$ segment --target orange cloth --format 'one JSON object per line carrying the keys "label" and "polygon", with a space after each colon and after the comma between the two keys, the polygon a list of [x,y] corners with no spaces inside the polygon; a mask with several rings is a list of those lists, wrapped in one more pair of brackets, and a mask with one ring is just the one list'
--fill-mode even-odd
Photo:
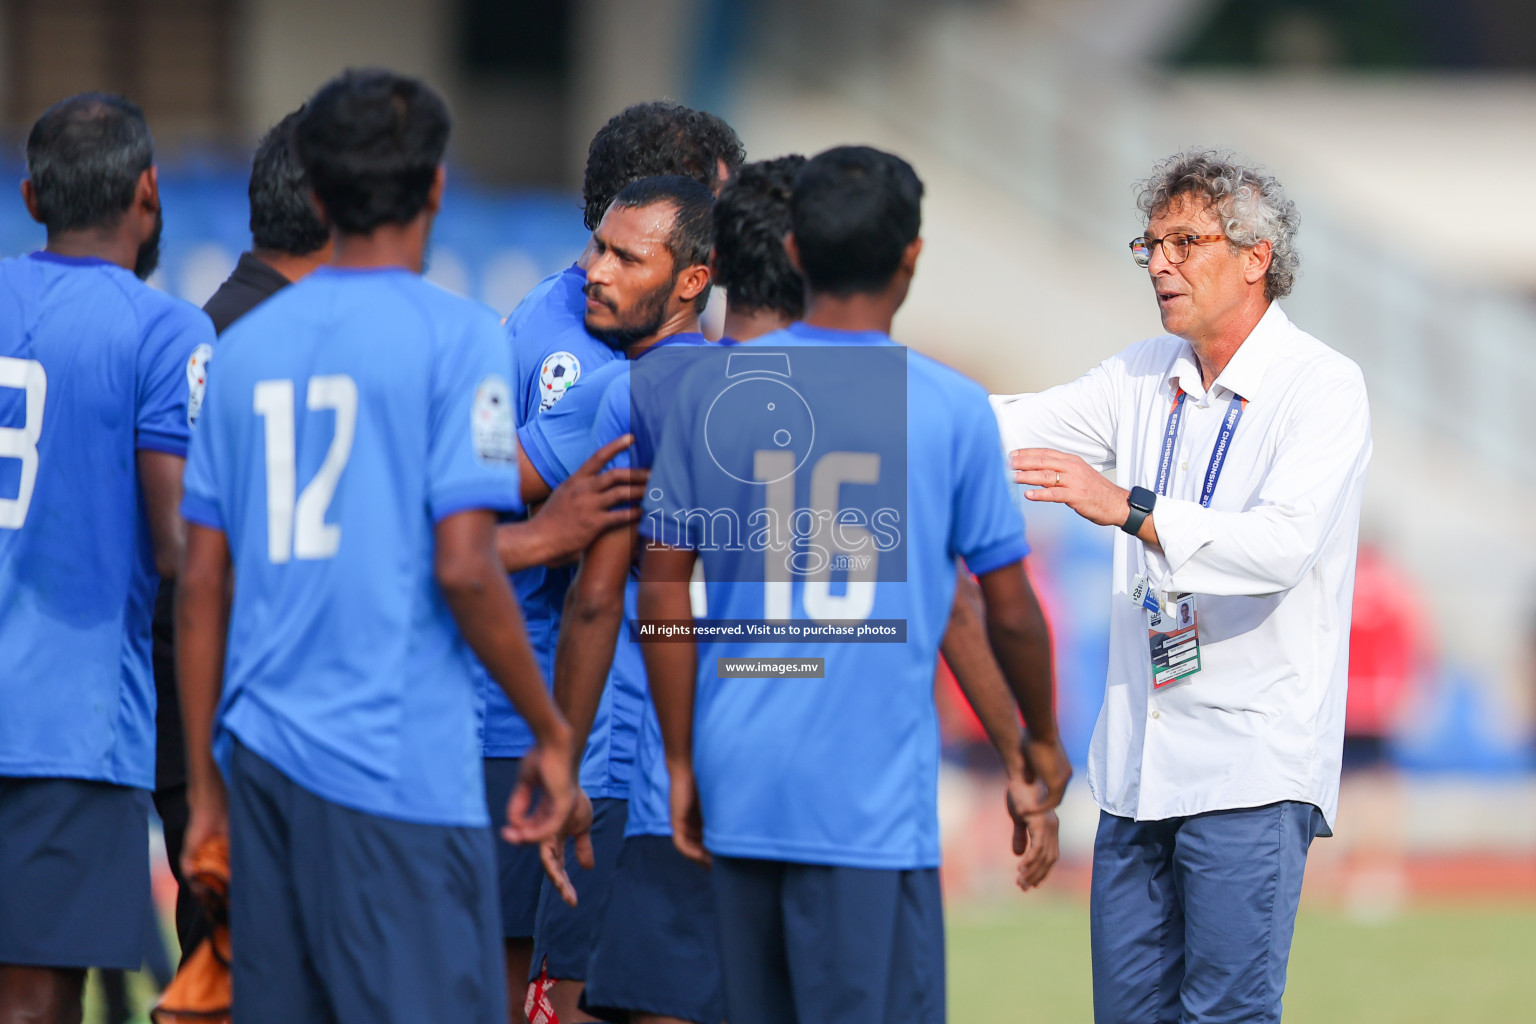
{"label": "orange cloth", "polygon": [[157,1024],[229,1024],[232,999],[228,914],[229,854],[227,837],[216,836],[203,843],[194,854],[190,883],[214,923],[211,933],[185,961],[151,1013],[152,1020]]}

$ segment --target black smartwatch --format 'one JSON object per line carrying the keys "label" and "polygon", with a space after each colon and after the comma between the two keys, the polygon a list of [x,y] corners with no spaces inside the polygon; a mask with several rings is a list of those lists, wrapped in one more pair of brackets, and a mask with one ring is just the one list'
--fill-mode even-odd
{"label": "black smartwatch", "polygon": [[1152,513],[1157,497],[1155,492],[1144,487],[1136,486],[1131,489],[1129,497],[1130,513],[1121,529],[1133,536],[1137,536],[1148,515]]}

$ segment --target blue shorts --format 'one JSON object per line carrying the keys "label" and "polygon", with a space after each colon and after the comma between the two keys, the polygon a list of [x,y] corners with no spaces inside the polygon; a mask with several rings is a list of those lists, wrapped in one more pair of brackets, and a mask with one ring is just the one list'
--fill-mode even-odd
{"label": "blue shorts", "polygon": [[145,791],[108,783],[74,779],[0,777],[0,964],[63,968],[93,967],[138,970],[143,965],[148,924],[151,919],[148,816],[149,794]]}
{"label": "blue shorts", "polygon": [[562,900],[551,881],[545,878],[539,900],[530,981],[535,980],[546,965],[550,978],[584,981],[608,900],[627,821],[628,802],[624,799],[600,798],[593,800],[593,820],[591,835],[594,853],[594,868],[582,869],[575,859],[574,845],[568,841],[565,852],[565,866],[577,893],[578,905],[572,908]]}
{"label": "blue shorts", "polygon": [[711,873],[719,922],[727,1014],[730,1024],[941,1024],[945,1019],[945,961],[942,905],[938,869],[889,870],[816,865],[715,856]]}
{"label": "blue shorts", "polygon": [[299,786],[237,741],[229,764],[233,1024],[444,1021],[505,1024],[508,1012],[491,838],[485,827],[444,827],[393,820],[334,804]]}
{"label": "blue shorts", "polygon": [[533,938],[541,889],[545,876],[537,844],[512,844],[500,838],[501,827],[506,823],[508,803],[519,777],[521,758],[484,758],[485,787],[495,846],[502,934],[507,939],[529,939]]}
{"label": "blue shorts", "polygon": [[588,970],[582,1004],[590,1015],[622,1024],[636,1013],[671,1017],[703,1024],[719,1024],[725,1017],[718,930],[709,870],[681,855],[668,836],[641,835],[626,837],[620,852],[607,909]]}

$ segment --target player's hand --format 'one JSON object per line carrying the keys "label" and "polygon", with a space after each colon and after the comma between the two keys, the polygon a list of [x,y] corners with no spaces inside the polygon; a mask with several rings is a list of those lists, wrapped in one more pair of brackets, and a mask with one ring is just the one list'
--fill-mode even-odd
{"label": "player's hand", "polygon": [[570,477],[553,491],[532,519],[547,531],[552,550],[551,565],[564,564],[577,558],[599,534],[613,527],[631,524],[640,518],[641,510],[638,503],[643,496],[648,471],[636,468],[603,469],[615,456],[633,443],[633,434],[626,434],[599,449]]}
{"label": "player's hand", "polygon": [[[1059,858],[1059,821],[1054,811],[1024,816],[1024,820],[1016,825],[1014,852],[1022,855],[1018,868],[1017,883],[1021,891],[1028,892],[1043,882]],[[1023,839],[1023,849],[1019,847]]]}
{"label": "player's hand", "polygon": [[184,879],[191,879],[195,873],[192,867],[196,853],[204,843],[213,838],[228,835],[227,795],[221,779],[215,779],[204,786],[188,790],[189,819],[183,841],[183,849],[180,861],[180,870]]}
{"label": "player's hand", "polygon": [[519,779],[509,800],[506,825],[501,830],[502,837],[510,843],[529,843],[540,842],[555,835],[570,818],[579,791],[575,783],[568,745],[538,743],[522,757]]}
{"label": "player's hand", "polygon": [[1009,771],[1005,795],[1005,803],[1008,814],[1014,825],[1012,844],[1012,850],[1015,856],[1024,855],[1028,842],[1028,818],[1035,812],[1031,810],[1039,800],[1039,791],[1036,783],[1025,779],[1021,765],[1020,771]]}
{"label": "player's hand", "polygon": [[1018,810],[1022,814],[1037,814],[1053,810],[1060,804],[1072,772],[1069,759],[1057,735],[1045,740],[1037,739],[1026,729],[1022,742],[1024,758],[1024,781],[1030,784],[1028,794],[1020,794]]}
{"label": "player's hand", "polygon": [[1086,519],[1098,525],[1121,527],[1130,516],[1129,490],[1118,486],[1077,456],[1045,448],[1018,449],[1009,454],[1015,482],[1035,488],[1025,492],[1025,497],[1031,501],[1064,503]]}
{"label": "player's hand", "polygon": [[589,870],[594,867],[595,860],[590,833],[593,817],[592,805],[586,793],[579,789],[568,820],[556,835],[540,843],[540,858],[546,872],[560,896],[568,905],[575,907],[578,902],[577,893],[566,869],[564,854],[566,840],[572,838],[577,861],[582,868]]}
{"label": "player's hand", "polygon": [[703,827],[701,807],[696,781],[691,764],[669,761],[671,822],[674,844],[681,853],[690,859],[707,866],[711,863],[711,858],[703,843]]}

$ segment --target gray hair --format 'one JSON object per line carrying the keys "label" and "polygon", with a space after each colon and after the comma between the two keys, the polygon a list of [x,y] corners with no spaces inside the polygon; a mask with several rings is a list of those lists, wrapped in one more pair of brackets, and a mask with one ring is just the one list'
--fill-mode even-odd
{"label": "gray hair", "polygon": [[1165,211],[1178,197],[1189,196],[1209,202],[1221,220],[1229,242],[1236,247],[1248,247],[1267,240],[1272,246],[1272,257],[1265,281],[1265,297],[1272,301],[1291,292],[1301,260],[1293,243],[1300,221],[1295,205],[1276,178],[1258,169],[1239,163],[1231,154],[1214,151],[1186,150],[1173,155],[1156,164],[1150,177],[1138,184],[1138,208],[1147,220]]}

